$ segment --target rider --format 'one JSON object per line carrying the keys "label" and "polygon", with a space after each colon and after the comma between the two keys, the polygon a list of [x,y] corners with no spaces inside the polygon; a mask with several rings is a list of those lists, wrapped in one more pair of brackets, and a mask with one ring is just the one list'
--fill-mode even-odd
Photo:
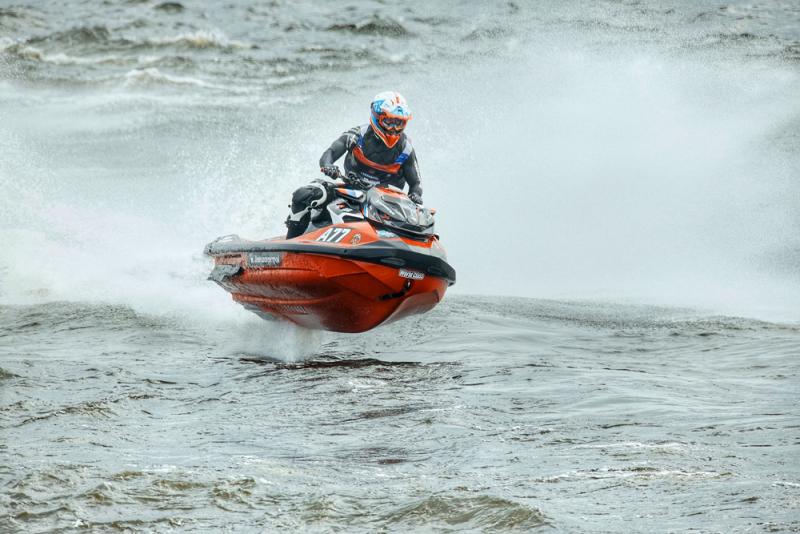
{"label": "rider", "polygon": [[[347,130],[323,153],[319,163],[321,172],[333,179],[343,177],[335,162],[346,153],[344,167],[347,174],[354,173],[359,180],[368,182],[372,185],[391,185],[401,188],[407,183],[409,187],[408,197],[417,204],[422,204],[422,192],[416,155],[410,140],[403,131],[412,114],[404,98],[397,92],[390,91],[377,94],[371,104],[370,123]],[[305,232],[311,217],[311,203],[318,199],[317,207],[330,199],[330,184],[321,180],[295,190],[292,199],[292,213],[287,219],[287,239],[297,237]]]}

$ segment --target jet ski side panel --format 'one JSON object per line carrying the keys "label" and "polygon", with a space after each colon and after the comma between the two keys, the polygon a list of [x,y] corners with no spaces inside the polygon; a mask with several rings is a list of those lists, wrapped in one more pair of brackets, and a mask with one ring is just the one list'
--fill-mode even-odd
{"label": "jet ski side panel", "polygon": [[385,322],[428,310],[441,300],[447,288],[447,281],[430,276],[422,280],[408,280],[398,275],[398,269],[364,262],[357,262],[321,255],[287,254],[281,267],[273,268],[243,268],[240,273],[219,284],[232,294],[233,299],[249,308],[255,307],[263,313],[290,321],[303,327],[355,333],[367,331]]}

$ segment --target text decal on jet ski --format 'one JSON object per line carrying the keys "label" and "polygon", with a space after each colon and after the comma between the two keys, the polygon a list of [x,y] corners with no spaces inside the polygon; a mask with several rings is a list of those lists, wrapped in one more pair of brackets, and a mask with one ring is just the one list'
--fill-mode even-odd
{"label": "text decal on jet ski", "polygon": [[399,276],[407,279],[414,280],[421,280],[425,278],[425,274],[420,272],[404,269],[399,269]]}
{"label": "text decal on jet ski", "polygon": [[351,231],[351,229],[347,228],[331,227],[318,237],[316,241],[320,242],[337,243],[341,242]]}
{"label": "text decal on jet ski", "polygon": [[255,252],[248,255],[248,264],[253,267],[279,267],[282,262],[282,254],[274,252]]}

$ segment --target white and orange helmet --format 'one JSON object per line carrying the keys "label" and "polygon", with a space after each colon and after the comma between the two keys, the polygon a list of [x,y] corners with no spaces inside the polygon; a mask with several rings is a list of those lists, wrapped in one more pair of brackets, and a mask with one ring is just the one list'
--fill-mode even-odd
{"label": "white and orange helmet", "polygon": [[406,126],[407,122],[412,118],[412,114],[405,99],[399,93],[392,91],[388,91],[377,94],[374,98],[371,104],[371,113],[370,122],[372,129],[382,140],[387,147],[394,147],[400,138],[402,132]]}

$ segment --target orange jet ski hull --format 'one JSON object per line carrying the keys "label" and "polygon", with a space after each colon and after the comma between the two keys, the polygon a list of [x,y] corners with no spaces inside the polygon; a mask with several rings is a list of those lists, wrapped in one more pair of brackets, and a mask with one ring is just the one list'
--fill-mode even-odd
{"label": "orange jet ski hull", "polygon": [[455,271],[444,261],[444,251],[435,238],[422,242],[383,231],[383,237],[368,223],[360,222],[323,228],[290,240],[245,241],[233,236],[217,240],[206,247],[206,253],[214,258],[215,268],[209,277],[230,293],[235,301],[264,318],[285,320],[306,328],[353,333],[359,333],[408,316],[428,312],[441,301],[447,289],[455,280]]}

